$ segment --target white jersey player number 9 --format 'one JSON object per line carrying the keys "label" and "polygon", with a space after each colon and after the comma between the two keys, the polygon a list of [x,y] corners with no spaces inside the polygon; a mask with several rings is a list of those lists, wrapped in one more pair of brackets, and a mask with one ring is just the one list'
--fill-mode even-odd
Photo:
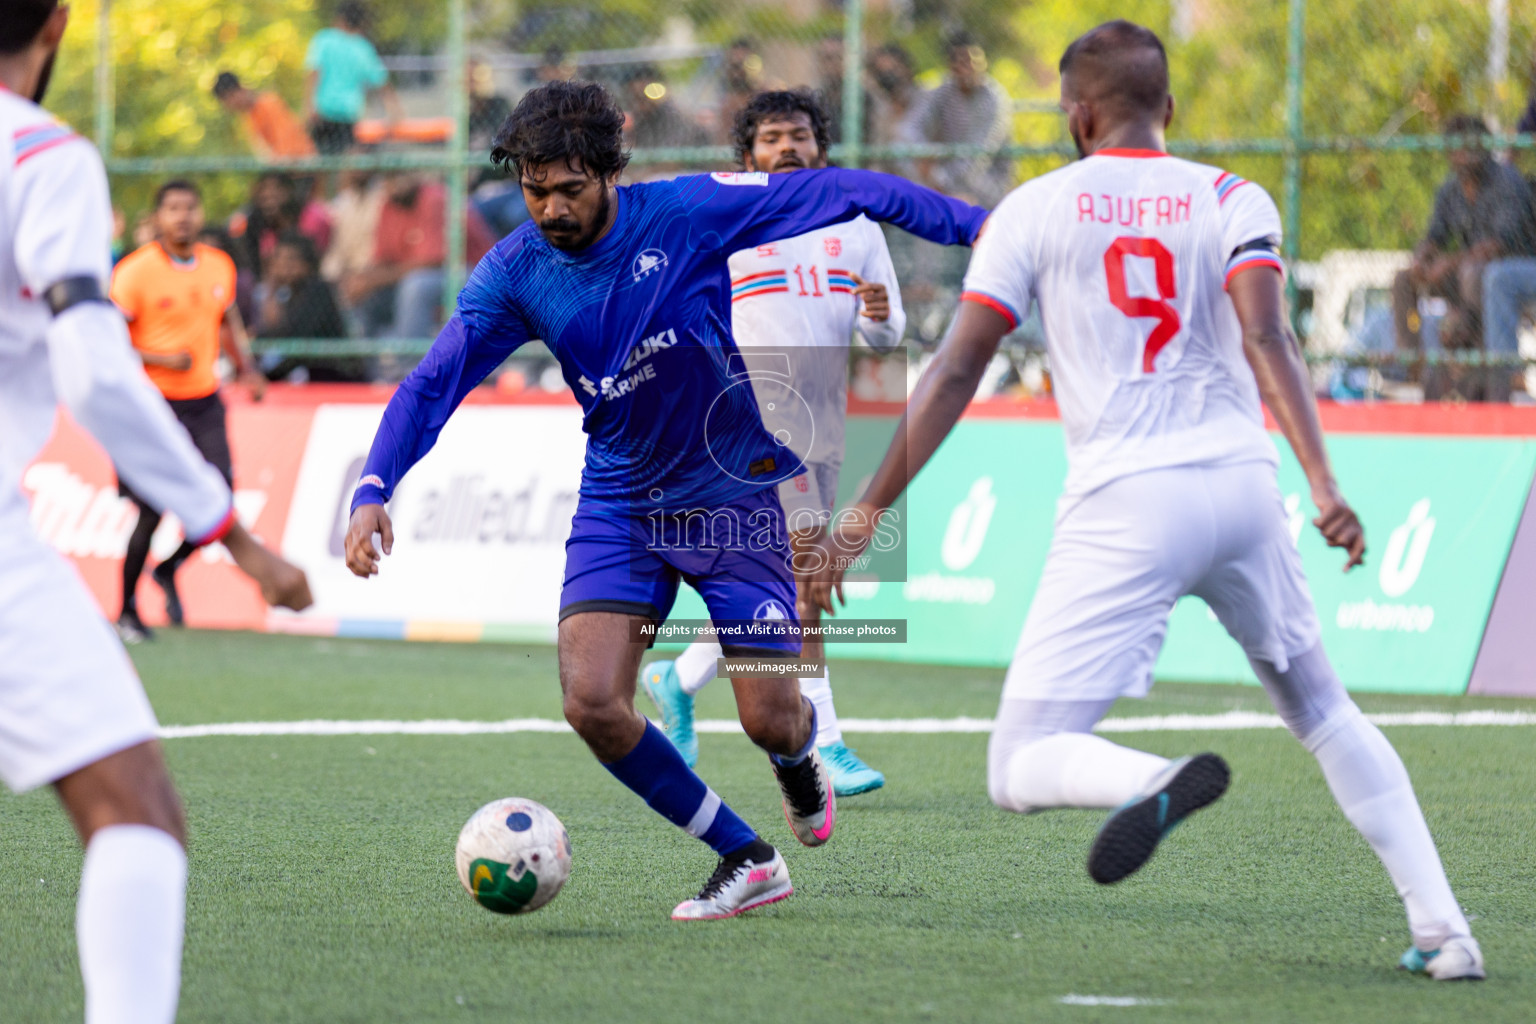
{"label": "white jersey player number 9", "polygon": [[1263,189],[1228,172],[1157,153],[1114,150],[1100,153],[1022,185],[1002,201],[978,243],[965,281],[965,298],[987,305],[1017,325],[1038,300],[1070,464],[1062,511],[1083,495],[1127,473],[1168,466],[1278,460],[1274,446],[1265,432],[1256,384],[1243,352],[1241,328],[1224,286],[1229,275],[1256,261],[1282,267],[1272,249],[1242,251],[1245,244],[1281,236],[1278,211]]}

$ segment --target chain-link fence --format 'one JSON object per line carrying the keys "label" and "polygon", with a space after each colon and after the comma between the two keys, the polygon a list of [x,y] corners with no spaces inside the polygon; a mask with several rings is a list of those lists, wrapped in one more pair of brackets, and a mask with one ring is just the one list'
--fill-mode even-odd
{"label": "chain-link fence", "polygon": [[[1167,42],[1177,111],[1169,142],[1176,153],[1219,164],[1268,188],[1282,208],[1296,317],[1323,389],[1345,395],[1498,397],[1523,390],[1521,355],[1536,355],[1528,308],[1536,289],[1536,237],[1508,237],[1492,248],[1458,227],[1420,255],[1440,188],[1458,189],[1448,151],[1471,144],[1444,131],[1457,114],[1481,115],[1498,174],[1536,173],[1530,108],[1536,7],[1499,0],[1298,0],[1268,5],[1226,0],[681,0],[667,6],[639,0],[376,0],[370,5],[322,0],[82,0],[57,79],[53,105],[78,125],[93,124],[125,223],[119,245],[146,241],[154,227],[146,213],[156,186],[168,177],[191,177],[203,187],[212,241],[228,249],[242,269],[242,304],[271,372],[356,379],[400,374],[426,347],[467,266],[527,216],[518,189],[488,165],[489,139],[523,91],[551,78],[596,78],[620,97],[635,153],[629,180],[730,167],[733,115],[757,89],[806,85],[819,90],[834,124],[834,161],[892,171],[989,206],[1014,185],[1076,155],[1057,104],[1056,59],[1072,37],[1118,16],[1153,27]],[[909,318],[908,343],[931,348],[954,308],[965,255],[890,233]],[[1028,391],[1049,387],[1034,320],[1016,334],[988,386]],[[1490,164],[1463,173],[1473,219],[1511,216],[1472,196]],[[511,386],[558,385],[534,355],[508,379]],[[332,88],[337,67],[355,79],[351,92]]]}

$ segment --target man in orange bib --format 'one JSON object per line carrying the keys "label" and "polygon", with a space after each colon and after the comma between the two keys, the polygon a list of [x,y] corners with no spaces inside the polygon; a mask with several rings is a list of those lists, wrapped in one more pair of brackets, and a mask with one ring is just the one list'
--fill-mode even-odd
{"label": "man in orange bib", "polygon": [[[164,396],[202,455],[232,484],[231,460],[216,364],[221,344],[257,401],[264,395],[266,382],[251,362],[245,327],[235,305],[236,267],[224,252],[196,241],[205,221],[199,190],[190,181],[172,180],[157,190],[153,221],[158,238],[122,259],[114,272],[109,294],[128,320],[130,336],[149,377]],[[119,480],[119,491],[139,506],[139,519],[128,544],[123,567],[123,602],[117,627],[125,642],[135,643],[153,636],[138,614],[135,591],[162,515]],[[151,576],[165,593],[167,617],[178,626],[185,618],[175,583],[175,572],[195,548],[185,540],[175,553],[156,567]]]}

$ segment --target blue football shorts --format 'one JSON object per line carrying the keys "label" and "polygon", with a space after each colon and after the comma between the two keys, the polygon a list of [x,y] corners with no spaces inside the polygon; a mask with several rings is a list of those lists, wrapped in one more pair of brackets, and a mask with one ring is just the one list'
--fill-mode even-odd
{"label": "blue football shorts", "polygon": [[699,592],[719,633],[719,642],[726,655],[799,655],[801,642],[790,625],[795,622],[796,591],[784,514],[775,487],[771,487],[707,510],[678,511],[638,510],[583,502],[578,506],[566,546],[566,564],[559,619],[583,612],[602,611],[640,616],[658,623],[665,621],[674,603],[681,580]]}

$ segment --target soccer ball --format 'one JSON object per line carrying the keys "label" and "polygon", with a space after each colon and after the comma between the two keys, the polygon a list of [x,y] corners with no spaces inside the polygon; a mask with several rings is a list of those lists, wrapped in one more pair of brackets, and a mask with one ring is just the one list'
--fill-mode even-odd
{"label": "soccer ball", "polygon": [[566,829],[554,814],[536,801],[507,797],[484,805],[472,816],[462,829],[456,845],[456,867],[462,885],[481,906],[498,913],[519,914],[539,909],[555,897],[565,883],[571,870],[571,845]]}

